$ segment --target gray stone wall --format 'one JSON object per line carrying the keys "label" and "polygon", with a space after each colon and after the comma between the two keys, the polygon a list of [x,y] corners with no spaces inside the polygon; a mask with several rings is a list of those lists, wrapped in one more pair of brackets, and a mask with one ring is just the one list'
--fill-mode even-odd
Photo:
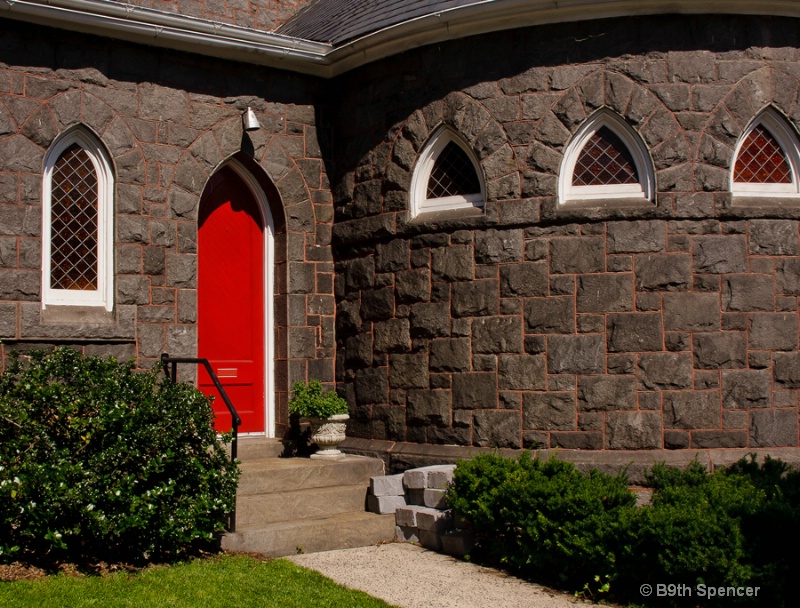
{"label": "gray stone wall", "polygon": [[[360,437],[432,444],[627,450],[798,446],[798,298],[800,294],[800,197],[780,206],[770,199],[736,205],[728,191],[733,149],[745,126],[768,105],[800,126],[798,22],[790,19],[666,16],[534,28],[432,46],[371,65],[340,79],[342,107],[337,123],[339,169],[334,182],[337,319],[337,381],[354,408],[350,431]],[[564,209],[556,201],[557,174],[566,144],[584,121],[601,107],[617,113],[641,135],[655,166],[657,195],[652,206]],[[409,219],[408,191],[415,160],[429,135],[444,122],[460,133],[474,151],[486,179],[488,197],[481,217],[446,214]]]}
{"label": "gray stone wall", "polygon": [[[278,423],[287,424],[287,391],[292,381],[318,378],[330,384],[334,379],[334,322],[333,265],[330,244],[333,209],[327,177],[328,158],[321,150],[329,135],[317,116],[319,81],[299,76],[35,27],[8,21],[0,38],[0,337],[3,349],[71,343],[92,352],[138,357],[140,367],[150,366],[164,352],[183,357],[196,355],[197,219],[199,199],[209,178],[224,161],[234,156],[246,165],[266,189],[276,226],[275,293]],[[41,310],[42,161],[51,142],[66,129],[79,124],[94,132],[110,153],[115,175],[115,309],[109,314],[69,308]],[[243,135],[240,115],[249,106],[255,110],[263,129]]]}

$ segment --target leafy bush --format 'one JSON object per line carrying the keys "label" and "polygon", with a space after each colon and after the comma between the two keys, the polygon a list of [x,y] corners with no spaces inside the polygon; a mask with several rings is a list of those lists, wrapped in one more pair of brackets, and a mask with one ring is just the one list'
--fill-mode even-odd
{"label": "leafy bush", "polygon": [[304,417],[329,418],[334,415],[349,414],[347,402],[334,391],[324,391],[322,384],[319,380],[312,380],[307,384],[298,381],[292,386],[293,397],[289,402],[289,412]]}
{"label": "leafy bush", "polygon": [[[478,537],[479,559],[483,557],[531,579],[590,595],[608,591],[614,599],[654,606],[788,606],[793,596],[792,578],[800,567],[796,546],[800,536],[800,472],[791,470],[785,463],[767,458],[760,467],[753,456],[710,474],[696,461],[683,471],[657,464],[647,475],[647,483],[654,491],[651,505],[636,508],[623,476],[611,477],[599,473],[581,474],[571,464],[552,460],[542,462],[527,455],[516,460],[484,455],[458,465],[448,497],[453,508],[470,520]],[[697,584],[709,587],[760,587],[755,597],[707,599],[698,597]],[[693,591],[689,594],[643,598],[639,590],[642,584],[670,584]]]}
{"label": "leafy bush", "polygon": [[[647,476],[648,485],[654,488],[652,504],[639,510],[631,521],[630,533],[635,540],[630,547],[630,553],[622,563],[622,574],[616,592],[639,598],[639,585],[648,583],[654,586],[665,582],[694,589],[700,583],[710,586],[744,586],[753,584],[753,572],[747,560],[746,539],[741,526],[742,516],[755,514],[765,495],[744,476],[727,474],[723,469],[711,475],[696,460],[684,471],[657,464]],[[697,596],[662,598],[664,604],[696,606]],[[722,605],[732,604],[731,598],[724,598]]]}
{"label": "leafy bush", "polygon": [[577,470],[573,464],[552,458],[546,461],[531,458],[527,453],[514,461],[493,455],[482,455],[457,466],[448,498],[452,507],[470,521],[478,536],[478,545],[492,561],[525,576],[571,589],[593,587],[596,575],[602,587],[616,572],[616,562],[625,534],[626,513],[634,509],[635,497],[628,489],[624,474],[613,477],[594,470],[588,476]]}
{"label": "leafy bush", "polygon": [[96,357],[84,357],[70,349],[57,349],[51,353],[33,352],[27,365],[19,356],[13,357],[5,373],[0,376],[0,559],[94,559],[133,560],[176,556],[198,542],[210,541],[223,529],[225,517],[234,507],[238,471],[228,458],[213,429],[213,414],[207,398],[191,385],[171,383],[158,368],[148,372],[135,372],[132,363],[126,365]]}

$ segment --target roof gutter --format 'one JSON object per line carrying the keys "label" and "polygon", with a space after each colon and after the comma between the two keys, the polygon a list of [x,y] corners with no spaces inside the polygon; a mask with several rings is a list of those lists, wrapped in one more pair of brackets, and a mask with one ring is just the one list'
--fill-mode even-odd
{"label": "roof gutter", "polygon": [[260,31],[108,0],[0,0],[0,14],[13,19],[156,46],[276,68],[327,78],[333,77],[380,59],[422,46],[475,35],[529,26],[607,18],[671,13],[686,14],[734,14],[800,17],[800,0],[481,0],[400,23],[371,33],[338,47],[269,32]]}
{"label": "roof gutter", "polygon": [[137,6],[101,0],[0,0],[0,14],[14,19],[91,34],[111,37],[128,41],[273,67],[319,76],[330,76],[327,55],[332,49],[331,45],[304,40]]}
{"label": "roof gutter", "polygon": [[531,26],[629,16],[641,16],[659,14],[732,14],[800,17],[800,0],[479,0],[472,4],[452,8],[400,23],[366,35],[333,49],[327,57],[330,62],[332,75],[337,75],[374,61],[418,47],[479,34]]}

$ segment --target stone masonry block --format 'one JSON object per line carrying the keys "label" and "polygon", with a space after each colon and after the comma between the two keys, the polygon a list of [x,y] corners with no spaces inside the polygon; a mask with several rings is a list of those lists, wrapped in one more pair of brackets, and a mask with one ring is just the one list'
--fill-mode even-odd
{"label": "stone masonry block", "polygon": [[370,495],[367,497],[368,509],[371,513],[386,514],[396,513],[398,508],[407,507],[406,503],[405,496],[378,496]]}
{"label": "stone masonry block", "polygon": [[551,336],[548,340],[548,374],[595,374],[602,373],[605,369],[605,358],[606,352],[604,336],[600,335],[588,334],[587,335],[565,336]]}
{"label": "stone masonry block", "polygon": [[399,526],[411,527],[416,528],[418,527],[417,517],[420,510],[428,509],[425,507],[414,505],[397,508],[395,513],[396,523]]}
{"label": "stone masonry block", "polygon": [[531,430],[575,430],[576,424],[576,415],[575,396],[573,392],[532,392],[523,394],[523,428]]}
{"label": "stone masonry block", "polygon": [[416,514],[416,519],[418,527],[422,530],[441,533],[453,529],[453,519],[451,511],[443,511],[427,507],[420,507]]}
{"label": "stone masonry block", "polygon": [[771,394],[771,376],[769,370],[733,370],[722,372],[722,403],[724,408],[740,408],[745,409],[769,407]]}
{"label": "stone masonry block", "polygon": [[475,233],[475,261],[480,264],[492,264],[506,262],[522,261],[524,247],[522,230],[499,230],[489,229]]}
{"label": "stone masonry block", "polygon": [[664,251],[666,244],[666,227],[664,223],[647,220],[639,221],[609,222],[607,226],[608,253],[639,253]]}
{"label": "stone masonry block", "polygon": [[453,338],[451,339],[436,339],[431,341],[430,346],[430,368],[432,372],[452,372],[469,371],[471,361],[470,338]]}
{"label": "stone masonry block", "polygon": [[520,316],[512,317],[499,317],[479,318],[472,321],[472,353],[513,353],[522,351],[522,324]]}
{"label": "stone masonry block", "polygon": [[621,312],[633,310],[633,278],[631,274],[616,273],[612,274],[598,274],[582,275],[578,276],[577,299],[577,312]]}
{"label": "stone masonry block", "polygon": [[640,390],[664,390],[687,389],[692,387],[692,355],[688,353],[649,353],[638,356],[638,384]]}
{"label": "stone masonry block", "polygon": [[798,240],[798,222],[787,220],[753,220],[748,223],[748,238],[749,252],[753,255],[782,256],[796,256],[800,251],[800,244]]}
{"label": "stone masonry block", "polygon": [[442,552],[442,542],[441,544],[442,533],[438,532],[424,530],[420,529],[419,532],[419,542],[421,546],[432,551],[438,552]]}
{"label": "stone masonry block", "polygon": [[474,278],[473,261],[473,253],[471,245],[452,245],[450,246],[433,250],[432,255],[432,276],[434,281],[459,281],[470,280]]}
{"label": "stone masonry block", "polygon": [[723,236],[699,236],[694,238],[692,252],[695,272],[711,274],[745,272],[747,268],[747,244],[745,235],[727,235]]}
{"label": "stone masonry block", "polygon": [[496,374],[491,372],[468,372],[452,374],[453,409],[495,409],[497,400],[496,387]]}
{"label": "stone masonry block", "polygon": [[580,411],[587,411],[636,410],[636,382],[634,376],[583,376],[578,379],[578,407]]}
{"label": "stone masonry block", "polygon": [[405,490],[403,483],[404,474],[395,474],[397,475],[377,476],[373,476],[370,480],[370,490],[372,495],[377,497],[390,496],[404,496]]}
{"label": "stone masonry block", "polygon": [[765,409],[763,410],[755,410],[750,412],[750,447],[763,447],[796,446],[798,442],[798,423],[796,409],[786,410]]}
{"label": "stone masonry block", "polygon": [[497,280],[489,279],[455,283],[452,287],[452,312],[455,317],[496,315],[498,311],[498,301],[499,285]]}
{"label": "stone masonry block", "polygon": [[774,353],[774,378],[776,383],[783,385],[784,388],[800,388],[800,352],[794,352],[790,353]]}
{"label": "stone masonry block", "polygon": [[546,361],[544,355],[526,355],[505,354],[498,356],[498,385],[501,390],[544,390],[546,383]]}
{"label": "stone masonry block", "polygon": [[660,412],[609,412],[607,416],[606,429],[607,449],[635,450],[650,449],[662,449],[662,424]]}
{"label": "stone masonry block", "polygon": [[660,313],[623,313],[607,315],[607,340],[609,352],[630,352],[659,351],[663,350],[663,336],[662,319]]}
{"label": "stone masonry block", "polygon": [[407,392],[406,417],[409,424],[445,426],[449,425],[451,413],[451,392],[447,390],[412,389]]}
{"label": "stone masonry block", "polygon": [[450,323],[449,306],[444,303],[422,303],[411,306],[410,326],[410,334],[412,338],[428,338],[443,337],[449,335],[450,327]]}
{"label": "stone masonry block", "polygon": [[602,272],[605,266],[605,248],[604,237],[571,237],[552,240],[550,248],[550,262],[551,272],[555,274],[580,274]]}
{"label": "stone masonry block", "polygon": [[407,470],[403,475],[403,484],[408,489],[445,489],[452,480],[453,472],[456,465],[434,465]]}
{"label": "stone masonry block", "polygon": [[415,543],[419,542],[419,529],[416,527],[412,527],[396,525],[395,530],[395,539],[402,542],[406,542]]}
{"label": "stone masonry block", "polygon": [[520,440],[521,433],[519,412],[510,410],[481,410],[475,412],[473,416],[473,445],[484,447],[506,448],[517,449],[521,447]]}
{"label": "stone masonry block", "polygon": [[468,554],[474,549],[475,543],[474,533],[466,530],[451,530],[441,535],[442,551],[449,555],[457,557],[463,557]]}
{"label": "stone masonry block", "polygon": [[635,281],[637,291],[682,291],[688,289],[691,281],[691,257],[687,254],[671,253],[669,254],[661,254],[639,255],[635,256]]}
{"label": "stone masonry block", "polygon": [[548,292],[549,279],[546,262],[529,262],[520,264],[508,264],[500,266],[500,297],[517,297],[546,296]]}
{"label": "stone masonry block", "polygon": [[766,313],[762,314],[753,314],[749,315],[748,345],[751,350],[772,350],[787,351],[796,350],[798,345],[798,318],[796,313]]}
{"label": "stone masonry block", "polygon": [[714,293],[686,293],[684,294],[667,294],[663,295],[664,309],[664,328],[668,331],[701,331],[716,330],[720,328],[719,296]]}
{"label": "stone masonry block", "polygon": [[525,300],[524,309],[526,327],[525,332],[533,334],[570,334],[575,332],[575,302],[574,297],[565,297],[531,298]]}
{"label": "stone masonry block", "polygon": [[698,369],[718,369],[743,368],[747,366],[746,338],[744,332],[700,332],[694,334],[693,342],[694,366]]}
{"label": "stone masonry block", "polygon": [[722,310],[730,312],[773,311],[774,307],[773,299],[774,291],[774,283],[772,275],[750,274],[736,274],[723,278],[722,284]]}
{"label": "stone masonry block", "polygon": [[445,490],[435,489],[424,489],[424,506],[437,509],[447,509],[446,492]]}
{"label": "stone masonry block", "polygon": [[720,424],[720,405],[718,392],[681,392],[665,392],[663,400],[664,420],[664,428],[681,429],[718,428]]}

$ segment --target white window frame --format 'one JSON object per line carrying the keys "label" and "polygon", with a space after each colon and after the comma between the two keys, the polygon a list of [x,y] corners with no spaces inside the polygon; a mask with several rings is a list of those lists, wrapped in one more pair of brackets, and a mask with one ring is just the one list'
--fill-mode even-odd
{"label": "white window frame", "polygon": [[[652,161],[643,142],[637,133],[621,118],[607,110],[601,110],[588,119],[577,131],[565,150],[559,174],[558,197],[560,204],[567,205],[583,202],[620,200],[622,202],[652,201],[655,189],[655,177]],[[573,176],[577,162],[585,146],[598,131],[604,127],[608,128],[622,141],[632,156],[640,183],[596,186],[573,186]]]}
{"label": "white window frame", "polygon": [[[434,133],[424,147],[417,162],[412,178],[410,190],[410,211],[412,219],[421,214],[440,211],[468,208],[483,208],[486,198],[484,181],[482,172],[474,154],[456,133],[446,127],[442,127]],[[480,184],[480,192],[463,195],[433,198],[427,198],[428,185],[431,173],[441,153],[451,141],[459,146],[465,153],[471,162]]]}
{"label": "white window frame", "polygon": [[[730,191],[734,197],[745,197],[796,198],[800,192],[800,185],[797,178],[800,173],[800,156],[798,152],[800,145],[796,134],[787,121],[778,115],[776,111],[769,108],[760,113],[748,126],[739,139],[735,148],[730,173]],[[788,184],[779,184],[738,182],[734,181],[736,164],[746,139],[759,126],[763,126],[777,141],[783,152],[790,167],[792,175],[792,182]]]}
{"label": "white window frame", "polygon": [[[52,144],[45,157],[44,163],[42,209],[42,309],[51,306],[72,306],[101,307],[108,311],[113,310],[113,201],[114,181],[111,161],[106,150],[98,139],[84,128],[78,127],[65,132]],[[66,149],[73,144],[80,146],[89,156],[97,176],[98,194],[97,208],[98,214],[98,264],[97,273],[98,285],[96,290],[68,290],[51,288],[51,266],[52,228],[51,224],[53,172],[56,163]]]}

